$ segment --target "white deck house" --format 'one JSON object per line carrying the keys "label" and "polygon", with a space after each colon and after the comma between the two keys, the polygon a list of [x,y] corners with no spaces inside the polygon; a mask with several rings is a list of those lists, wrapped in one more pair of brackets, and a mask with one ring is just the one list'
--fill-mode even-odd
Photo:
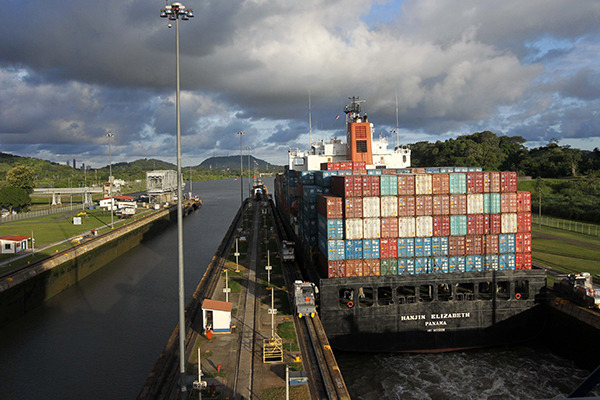
{"label": "white deck house", "polygon": [[28,241],[31,237],[27,236],[14,235],[8,236],[0,238],[1,254],[15,254],[23,251],[28,248]]}
{"label": "white deck house", "polygon": [[205,299],[202,304],[203,322],[203,329],[205,332],[211,330],[216,333],[229,333],[231,330],[231,316],[232,304],[233,303],[209,299]]}

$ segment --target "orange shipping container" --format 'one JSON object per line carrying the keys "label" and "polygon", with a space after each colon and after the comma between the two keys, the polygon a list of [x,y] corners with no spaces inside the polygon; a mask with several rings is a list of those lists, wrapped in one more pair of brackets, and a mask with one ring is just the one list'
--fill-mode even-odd
{"label": "orange shipping container", "polygon": [[349,218],[363,218],[363,202],[362,197],[345,197],[344,200],[344,218],[348,219]]}
{"label": "orange shipping container", "polygon": [[365,259],[367,260],[363,260],[363,276],[380,276],[380,260],[378,259]]}
{"label": "orange shipping container", "polygon": [[435,194],[449,194],[449,174],[440,173],[438,174],[432,174],[432,192],[435,196]]}
{"label": "orange shipping container", "polygon": [[398,196],[411,196],[415,194],[415,176],[408,174],[398,174]]}
{"label": "orange shipping container", "polygon": [[482,236],[478,235],[469,235],[465,237],[465,255],[480,255],[484,254],[484,250],[483,245]]}
{"label": "orange shipping container", "polygon": [[415,197],[415,216],[431,216],[433,213],[433,209],[432,196],[428,195],[419,195]]}
{"label": "orange shipping container", "polygon": [[449,196],[450,206],[450,215],[462,215],[467,214],[467,196],[464,194],[452,194]]}
{"label": "orange shipping container", "polygon": [[317,197],[317,209],[318,213],[324,216],[329,219],[339,219],[343,218],[343,205],[341,197],[326,195],[319,194]]}
{"label": "orange shipping container", "polygon": [[362,259],[360,260],[346,260],[346,277],[359,277],[363,276],[363,261]]}
{"label": "orange shipping container", "polygon": [[432,215],[450,215],[450,197],[447,195],[433,195],[432,198]]}
{"label": "orange shipping container", "polygon": [[501,188],[500,181],[500,172],[488,171],[490,172],[484,172],[484,193],[499,193]]}
{"label": "orange shipping container", "polygon": [[486,254],[499,254],[499,235],[495,234],[488,234],[490,235],[485,235],[483,238],[483,245],[485,253]]}
{"label": "orange shipping container", "polygon": [[[381,238],[398,238],[398,218],[389,217],[387,218],[381,218]],[[385,258],[391,258],[389,257],[382,257]]]}
{"label": "orange shipping container", "polygon": [[398,196],[398,217],[410,217],[415,216],[415,196]]}

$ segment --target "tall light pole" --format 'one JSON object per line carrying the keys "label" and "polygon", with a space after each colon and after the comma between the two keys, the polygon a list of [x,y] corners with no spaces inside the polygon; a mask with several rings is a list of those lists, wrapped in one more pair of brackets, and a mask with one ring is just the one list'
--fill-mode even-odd
{"label": "tall light pole", "polygon": [[[252,149],[251,146],[246,146],[246,148],[248,151],[247,159],[248,159],[248,172],[249,174],[251,169],[250,166],[250,150]],[[249,197],[251,194],[251,182],[252,178],[253,177],[249,176]]]}
{"label": "tall light pole", "polygon": [[111,221],[111,229],[114,229],[113,210],[114,204],[112,194],[112,168],[111,147],[111,140],[114,135],[112,132],[109,132],[105,135],[108,137],[109,151],[109,195],[110,199]]}
{"label": "tall light pole", "polygon": [[[169,21],[175,21],[176,29],[176,119],[177,165],[177,194],[178,192],[177,207],[178,245],[179,296],[179,333],[180,355],[180,388],[182,392],[186,392],[185,353],[185,326],[184,269],[183,258],[182,201],[181,144],[180,119],[180,82],[179,51],[179,18],[185,21],[194,16],[192,9],[186,9],[184,5],[179,2],[174,2],[160,11],[160,15],[163,19],[168,17]],[[167,25],[171,28],[171,22]]]}
{"label": "tall light pole", "polygon": [[237,133],[240,137],[240,172],[241,192],[240,191],[241,199],[241,204],[243,207],[243,156],[242,139],[244,134],[246,133],[242,131],[238,131]]}

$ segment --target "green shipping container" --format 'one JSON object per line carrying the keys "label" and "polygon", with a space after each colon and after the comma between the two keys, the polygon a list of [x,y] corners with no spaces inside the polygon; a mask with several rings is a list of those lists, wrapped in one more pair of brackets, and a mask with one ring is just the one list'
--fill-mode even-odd
{"label": "green shipping container", "polygon": [[381,275],[398,275],[397,265],[398,263],[397,259],[381,259],[381,269],[380,271]]}

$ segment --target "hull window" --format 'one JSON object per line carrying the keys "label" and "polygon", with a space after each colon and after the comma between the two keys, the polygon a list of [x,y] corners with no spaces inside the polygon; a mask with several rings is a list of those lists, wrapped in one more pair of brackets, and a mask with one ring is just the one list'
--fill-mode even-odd
{"label": "hull window", "polygon": [[492,288],[493,284],[490,282],[480,282],[478,286],[479,286],[478,299],[481,300],[491,300],[492,298]]}
{"label": "hull window", "polygon": [[438,299],[440,301],[448,301],[452,300],[452,297],[451,286],[447,284],[442,284],[438,285],[437,293]]}
{"label": "hull window", "polygon": [[510,297],[510,286],[509,282],[505,281],[499,281],[501,282],[497,282],[497,287],[496,291],[497,295],[497,299],[504,300],[508,300]]}
{"label": "hull window", "polygon": [[399,286],[396,291],[398,299],[399,304],[403,304],[414,303],[416,302],[416,290],[414,286]]}
{"label": "hull window", "polygon": [[381,305],[390,305],[394,303],[393,300],[393,295],[392,288],[390,287],[379,287],[377,290],[377,296],[378,304]]}
{"label": "hull window", "polygon": [[519,281],[515,282],[515,298],[518,299],[524,300],[529,298],[529,281],[525,280],[521,281]]}
{"label": "hull window", "polygon": [[374,302],[374,292],[372,288],[359,288],[358,294],[358,298],[360,307],[369,307],[373,306]]}
{"label": "hull window", "polygon": [[418,298],[419,302],[429,302],[433,301],[433,286],[431,285],[420,285],[419,290]]}
{"label": "hull window", "polygon": [[472,283],[458,283],[455,290],[456,296],[456,300],[459,301],[470,301],[474,300],[475,296],[474,295],[474,284]]}
{"label": "hull window", "polygon": [[340,308],[345,309],[349,309],[353,308],[356,300],[355,297],[354,289],[350,288],[343,288],[339,290],[339,304]]}

